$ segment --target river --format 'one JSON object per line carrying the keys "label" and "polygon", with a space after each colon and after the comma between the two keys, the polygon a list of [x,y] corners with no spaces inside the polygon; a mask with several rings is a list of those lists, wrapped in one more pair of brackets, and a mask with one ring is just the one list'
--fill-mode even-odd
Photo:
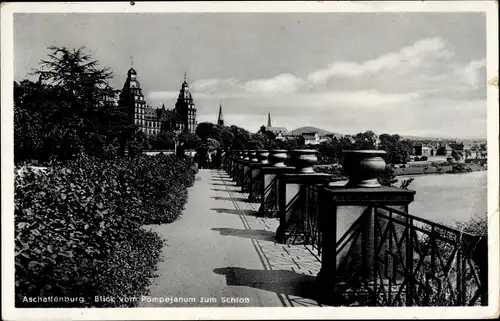
{"label": "river", "polygon": [[463,222],[475,217],[485,217],[487,212],[487,171],[477,171],[477,172],[454,174],[446,174],[407,176],[398,176],[399,181],[413,177],[414,181],[410,184],[409,189],[416,191],[415,200],[409,206],[409,210],[410,214],[448,225],[453,225],[457,221]]}

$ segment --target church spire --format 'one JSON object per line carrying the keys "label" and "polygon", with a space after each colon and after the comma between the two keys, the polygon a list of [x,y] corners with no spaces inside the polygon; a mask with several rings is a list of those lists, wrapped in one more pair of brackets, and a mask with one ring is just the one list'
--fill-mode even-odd
{"label": "church spire", "polygon": [[217,125],[225,126],[224,125],[224,121],[223,116],[221,103],[219,107],[219,112],[218,116]]}
{"label": "church spire", "polygon": [[271,122],[271,116],[269,111],[268,114],[268,118],[267,127],[272,127]]}

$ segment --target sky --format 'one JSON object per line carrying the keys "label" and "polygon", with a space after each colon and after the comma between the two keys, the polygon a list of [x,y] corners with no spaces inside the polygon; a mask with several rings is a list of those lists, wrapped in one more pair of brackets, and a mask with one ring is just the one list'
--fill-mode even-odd
{"label": "sky", "polygon": [[173,108],[185,73],[196,105],[198,122],[217,122],[218,108],[221,103],[226,125],[236,125],[254,132],[267,122],[267,112],[271,113],[273,125],[293,129],[304,126],[313,126],[333,132],[348,134],[369,130],[379,133],[395,133],[407,135],[471,138],[486,138],[486,17],[483,13],[189,13],[41,14],[14,14],[14,79],[21,80],[47,56],[47,47],[53,45],[77,48],[84,46],[103,67],[110,67],[115,76],[111,83],[117,90],[122,87],[132,62],[147,101],[151,106]]}

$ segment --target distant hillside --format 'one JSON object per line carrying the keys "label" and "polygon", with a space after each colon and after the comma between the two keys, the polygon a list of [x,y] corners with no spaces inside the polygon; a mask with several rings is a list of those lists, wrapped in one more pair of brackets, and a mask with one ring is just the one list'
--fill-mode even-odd
{"label": "distant hillside", "polygon": [[[413,141],[421,141],[425,140],[432,141],[438,141],[442,140],[446,141],[451,140],[462,141],[466,142],[467,141],[482,141],[486,142],[486,139],[476,138],[469,138],[447,137],[445,136],[441,137],[423,136],[409,135],[400,135],[403,139],[407,139]],[[323,129],[312,126],[304,126],[287,132],[286,135],[301,135],[304,133],[317,132],[320,137],[325,135],[332,134],[343,136],[347,134],[336,133],[328,131]],[[354,134],[349,134],[352,136],[356,135],[356,133],[352,133]]]}
{"label": "distant hillside", "polygon": [[323,136],[329,134],[337,134],[332,132],[330,132],[316,127],[308,126],[304,126],[306,127],[301,127],[290,131],[286,134],[298,135],[302,135],[304,133],[317,132],[319,136]]}
{"label": "distant hillside", "polygon": [[486,139],[478,138],[470,138],[450,137],[445,137],[447,136],[441,137],[429,137],[416,136],[406,135],[402,135],[400,136],[404,139],[413,140],[418,140],[441,141],[441,140],[446,141],[450,140],[463,141],[486,141]]}

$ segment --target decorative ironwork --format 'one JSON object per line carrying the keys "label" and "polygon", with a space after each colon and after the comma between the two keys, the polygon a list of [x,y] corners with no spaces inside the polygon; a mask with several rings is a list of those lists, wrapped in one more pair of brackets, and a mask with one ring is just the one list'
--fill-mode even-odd
{"label": "decorative ironwork", "polygon": [[247,167],[246,164],[243,168],[243,172],[242,175],[243,175],[242,179],[242,183],[241,187],[242,187],[241,191],[244,192],[249,192],[249,189],[251,185],[252,177],[252,171],[250,167],[245,173],[245,167]]}
{"label": "decorative ironwork", "polygon": [[[487,264],[478,260],[478,253],[487,253],[487,243],[485,238],[474,236],[452,228],[423,219],[395,209],[380,205],[367,206],[366,211],[341,238],[337,243],[337,256],[344,249],[349,239],[351,247],[337,269],[339,283],[346,284],[349,289],[344,292],[351,296],[354,292],[357,301],[366,301],[366,305],[397,306],[456,306],[487,305]],[[341,271],[348,261],[361,259],[361,263],[347,281]],[[368,255],[365,248],[371,241],[374,252],[372,256]],[[362,258],[353,245],[363,243]]]}
{"label": "decorative ironwork", "polygon": [[[261,199],[262,194],[261,187],[263,183],[263,178],[262,171],[258,170],[256,175],[251,179],[251,184],[249,197],[249,201],[254,202],[259,202]],[[252,172],[250,174],[253,176]]]}
{"label": "decorative ironwork", "polygon": [[316,250],[318,255],[321,255],[322,242],[321,241],[321,233],[319,229],[319,206],[320,202],[319,197],[319,187],[316,185],[307,185],[305,188],[306,195],[305,200],[306,201],[305,208],[305,219],[306,223],[305,227],[308,238],[308,244],[312,246]]}
{"label": "decorative ironwork", "polygon": [[259,209],[260,215],[270,217],[275,217],[278,211],[277,204],[277,176],[274,176],[271,181],[268,185],[264,187],[263,196],[261,200],[261,205]]}
{"label": "decorative ironwork", "polygon": [[305,244],[306,240],[304,236],[305,228],[305,221],[303,218],[302,204],[304,203],[305,199],[302,185],[300,189],[286,205],[284,209],[279,209],[280,225],[276,233],[276,239],[280,242],[286,244]]}
{"label": "decorative ironwork", "polygon": [[319,215],[319,199],[318,192],[320,187],[315,184],[301,185],[299,192],[286,205],[283,216],[285,221],[280,223],[283,236],[282,237],[283,242],[289,244],[298,244],[311,245],[314,250],[320,255],[322,246],[321,239],[321,233],[319,229],[318,219]]}

